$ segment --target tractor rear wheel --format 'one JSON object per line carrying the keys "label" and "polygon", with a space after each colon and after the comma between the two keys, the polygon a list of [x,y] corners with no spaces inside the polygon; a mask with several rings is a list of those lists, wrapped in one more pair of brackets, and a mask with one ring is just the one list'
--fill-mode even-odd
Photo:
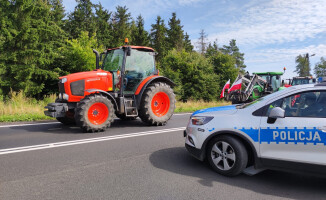
{"label": "tractor rear wheel", "polygon": [[106,97],[100,94],[93,94],[88,96],[87,96],[78,103],[77,106],[76,110],[75,115],[76,124],[82,128],[85,132],[96,132],[103,131],[110,126],[114,118],[114,108],[112,102]]}
{"label": "tractor rear wheel", "polygon": [[139,112],[139,116],[144,123],[151,125],[161,126],[166,124],[173,114],[175,107],[175,95],[171,87],[165,83],[160,82],[149,85],[144,92],[140,105]]}

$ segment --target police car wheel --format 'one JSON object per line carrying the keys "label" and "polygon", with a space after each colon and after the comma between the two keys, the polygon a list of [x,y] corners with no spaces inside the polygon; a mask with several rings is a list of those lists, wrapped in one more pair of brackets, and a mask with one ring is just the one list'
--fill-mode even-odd
{"label": "police car wheel", "polygon": [[248,154],[246,149],[243,143],[237,139],[233,137],[227,136],[218,136],[211,141],[208,145],[207,152],[207,158],[209,163],[214,170],[218,173],[227,176],[235,176],[239,174],[243,171],[247,164],[248,160]]}

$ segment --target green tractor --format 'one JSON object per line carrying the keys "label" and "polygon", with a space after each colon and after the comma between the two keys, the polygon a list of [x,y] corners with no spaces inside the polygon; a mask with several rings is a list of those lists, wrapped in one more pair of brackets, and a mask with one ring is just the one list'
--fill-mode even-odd
{"label": "green tractor", "polygon": [[252,95],[251,100],[255,100],[261,97],[274,92],[285,89],[285,88],[283,85],[282,78],[283,72],[255,72],[254,74],[258,75],[260,77],[266,81],[264,87],[258,84],[254,86]]}
{"label": "green tractor", "polygon": [[234,81],[236,82],[241,79],[242,81],[242,86],[240,90],[231,91],[227,96],[227,100],[231,100],[232,104],[236,104],[250,102],[255,100],[261,97],[272,93],[280,90],[284,89],[282,79],[283,72],[255,72],[251,77],[248,73],[243,76],[244,75],[238,75],[237,79]]}

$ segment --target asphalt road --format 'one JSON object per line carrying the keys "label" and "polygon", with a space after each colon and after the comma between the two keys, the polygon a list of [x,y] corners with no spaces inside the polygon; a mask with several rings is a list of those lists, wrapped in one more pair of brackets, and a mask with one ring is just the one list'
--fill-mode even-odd
{"label": "asphalt road", "polygon": [[16,199],[20,200],[29,199],[35,200],[54,199],[154,199],[260,199],[325,199],[326,191],[326,179],[302,174],[295,174],[268,170],[254,176],[241,175],[233,178],[229,178],[221,176],[212,171],[206,163],[198,161],[190,156],[184,148],[183,128],[187,123],[190,115],[174,115],[167,125],[163,127],[150,127],[143,124],[139,120],[128,122],[116,120],[110,129],[102,133],[81,133],[79,128],[63,126],[57,123],[53,123],[11,126],[0,125],[0,200]]}

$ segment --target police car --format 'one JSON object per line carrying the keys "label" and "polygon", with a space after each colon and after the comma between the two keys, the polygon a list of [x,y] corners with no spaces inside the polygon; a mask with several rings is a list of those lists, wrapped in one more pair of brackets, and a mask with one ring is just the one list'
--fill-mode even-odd
{"label": "police car", "polygon": [[251,103],[211,108],[196,111],[192,115],[184,134],[186,138],[185,145],[189,153],[201,161],[207,159],[212,168],[217,172],[223,175],[230,176],[234,176],[243,172],[247,174],[255,174],[264,169],[303,170],[307,172],[316,173],[326,173],[326,82],[317,84],[301,85],[291,87],[266,96]]}

